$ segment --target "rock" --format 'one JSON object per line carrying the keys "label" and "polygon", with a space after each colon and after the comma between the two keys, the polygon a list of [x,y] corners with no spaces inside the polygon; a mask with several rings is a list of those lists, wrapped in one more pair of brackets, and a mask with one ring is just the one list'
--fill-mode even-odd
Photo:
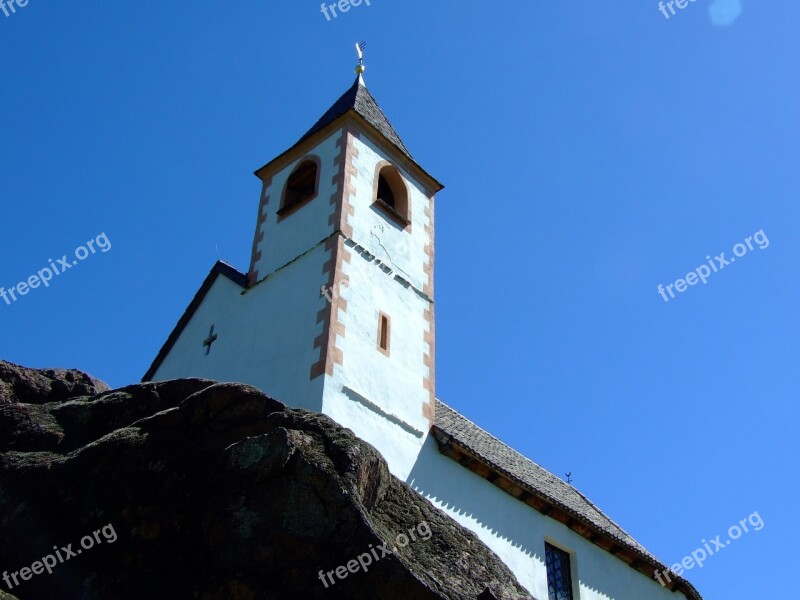
{"label": "rock", "polygon": [[57,403],[83,396],[92,396],[106,391],[110,388],[104,383],[76,370],[40,370],[28,369],[0,360],[0,451],[14,449],[20,443],[23,447],[43,449],[58,443],[61,437],[61,433],[55,421],[51,418],[45,405],[52,402]]}
{"label": "rock", "polygon": [[249,600],[298,598],[455,599],[495,598],[503,600],[530,598],[505,565],[469,531],[463,528],[391,474],[379,452],[324,415],[290,409],[249,386],[191,379],[131,386],[113,391],[83,373],[72,371],[35,371],[0,362],[0,551],[0,568],[12,573],[52,555],[53,575],[37,574],[9,591],[25,600],[181,598]]}
{"label": "rock", "polygon": [[60,402],[74,397],[95,395],[109,390],[108,385],[80,371],[59,369],[38,370],[25,368],[5,361],[0,361],[0,404],[11,402],[16,402],[28,404],[43,404],[49,402]]}

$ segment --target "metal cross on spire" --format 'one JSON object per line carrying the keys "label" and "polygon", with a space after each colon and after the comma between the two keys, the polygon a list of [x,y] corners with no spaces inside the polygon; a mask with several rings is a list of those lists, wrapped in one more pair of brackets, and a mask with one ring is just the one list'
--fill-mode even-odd
{"label": "metal cross on spire", "polygon": [[361,42],[356,44],[356,50],[358,55],[359,63],[354,71],[360,76],[363,74],[366,68],[363,61],[363,53],[366,47],[366,41]]}

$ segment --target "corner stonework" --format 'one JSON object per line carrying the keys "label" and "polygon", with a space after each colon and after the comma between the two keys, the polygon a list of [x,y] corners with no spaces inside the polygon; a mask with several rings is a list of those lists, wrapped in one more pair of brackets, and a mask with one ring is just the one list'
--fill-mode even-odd
{"label": "corner stonework", "polygon": [[435,318],[434,293],[434,242],[435,238],[434,215],[434,196],[430,195],[424,211],[427,221],[424,229],[428,237],[428,242],[424,247],[424,253],[427,260],[424,266],[426,280],[423,285],[423,291],[430,299],[430,305],[425,311],[425,320],[429,327],[423,334],[424,343],[428,345],[428,352],[424,354],[423,361],[428,370],[428,375],[423,378],[423,388],[429,392],[429,399],[427,404],[423,405],[423,414],[432,426],[435,421]]}
{"label": "corner stonework", "polygon": [[[351,262],[351,254],[344,244],[344,240],[352,237],[353,231],[347,217],[354,217],[354,210],[350,200],[355,188],[352,180],[356,175],[356,169],[352,162],[359,154],[354,142],[360,135],[346,124],[336,145],[340,151],[334,159],[335,174],[331,182],[337,187],[329,199],[333,210],[329,218],[329,223],[333,228],[333,232],[324,246],[329,258],[323,265],[322,275],[327,276],[325,285],[331,290],[338,290],[340,285],[348,283],[348,277],[343,273],[342,264]],[[342,350],[336,346],[337,336],[345,337],[345,327],[339,316],[347,311],[347,302],[337,292],[333,291],[330,300],[317,314],[317,323],[322,323],[322,331],[314,341],[314,348],[320,351],[319,360],[312,365],[310,375],[312,380],[324,374],[332,376],[335,363],[343,366],[344,358]]]}
{"label": "corner stonework", "polygon": [[258,272],[256,265],[262,257],[262,253],[259,247],[264,239],[264,229],[267,219],[267,209],[270,199],[269,189],[272,184],[273,176],[268,176],[263,182],[262,192],[258,210],[258,215],[251,256],[250,269],[248,273],[247,280],[248,288],[256,284],[258,280]]}

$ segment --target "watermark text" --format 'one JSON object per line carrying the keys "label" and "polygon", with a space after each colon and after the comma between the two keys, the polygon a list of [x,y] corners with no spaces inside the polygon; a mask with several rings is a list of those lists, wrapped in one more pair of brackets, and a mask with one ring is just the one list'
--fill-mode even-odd
{"label": "watermark text", "polygon": [[47,571],[48,575],[52,573],[54,568],[72,558],[82,554],[83,550],[89,550],[95,546],[103,543],[101,533],[106,543],[113,544],[117,539],[117,534],[111,523],[95,531],[90,535],[84,536],[80,541],[80,548],[73,550],[73,543],[63,547],[53,546],[54,553],[48,554],[40,560],[36,561],[30,566],[11,573],[4,571],[2,577],[9,591],[23,582],[31,580],[34,575],[39,575]]}
{"label": "watermark text", "polygon": [[754,249],[753,241],[761,251],[766,249],[770,243],[763,229],[744,239],[744,243],[737,243],[733,248],[733,256],[726,258],[727,253],[723,252],[713,258],[706,256],[707,264],[701,265],[685,276],[665,286],[659,284],[657,290],[665,302],[669,302],[670,298],[677,298],[673,289],[679,293],[685,292],[689,286],[693,286],[702,281],[703,285],[707,284],[708,279],[713,273],[717,273]]}
{"label": "watermark text", "polygon": [[[348,561],[346,565],[340,566],[333,570],[326,572],[320,570],[318,576],[326,589],[331,585],[335,585],[334,573],[339,580],[343,580],[350,574],[354,574],[360,571],[367,572],[370,565],[397,550],[395,546],[390,547],[389,542],[385,542],[380,546],[376,548],[370,543],[368,551],[361,554],[355,559]],[[412,541],[416,542],[418,538],[427,541],[432,537],[432,532],[428,523],[423,521],[415,527],[410,528],[407,536],[404,532],[397,535],[395,541],[397,545],[404,548],[409,545]]]}
{"label": "watermark text", "polygon": [[99,250],[104,253],[111,249],[111,244],[105,233],[101,233],[93,240],[88,241],[85,246],[79,246],[74,252],[75,259],[71,261],[66,254],[54,262],[52,258],[48,259],[49,265],[39,270],[37,274],[29,276],[26,281],[22,281],[7,289],[0,287],[0,296],[5,302],[7,306],[18,300],[18,296],[25,296],[32,290],[41,286],[48,287],[55,276],[59,276],[67,270],[72,268]]}
{"label": "watermark text", "polygon": [[674,564],[664,572],[656,570],[653,575],[663,587],[672,581],[671,576],[682,576],[684,570],[689,570],[696,566],[703,567],[706,560],[728,546],[734,541],[740,539],[744,533],[750,533],[749,524],[756,532],[762,530],[765,524],[759,512],[755,512],[728,528],[727,539],[721,540],[722,534],[718,535],[709,542],[705,539],[700,540],[703,546],[694,550],[690,555],[685,557],[678,563]]}

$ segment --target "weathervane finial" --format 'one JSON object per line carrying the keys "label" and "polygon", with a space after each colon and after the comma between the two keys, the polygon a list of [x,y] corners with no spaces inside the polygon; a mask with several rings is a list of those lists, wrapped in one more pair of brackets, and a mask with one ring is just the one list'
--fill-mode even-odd
{"label": "weathervane finial", "polygon": [[366,47],[366,41],[361,42],[356,44],[356,49],[359,59],[359,63],[355,69],[355,72],[360,76],[363,74],[366,68],[363,62],[363,52]]}

